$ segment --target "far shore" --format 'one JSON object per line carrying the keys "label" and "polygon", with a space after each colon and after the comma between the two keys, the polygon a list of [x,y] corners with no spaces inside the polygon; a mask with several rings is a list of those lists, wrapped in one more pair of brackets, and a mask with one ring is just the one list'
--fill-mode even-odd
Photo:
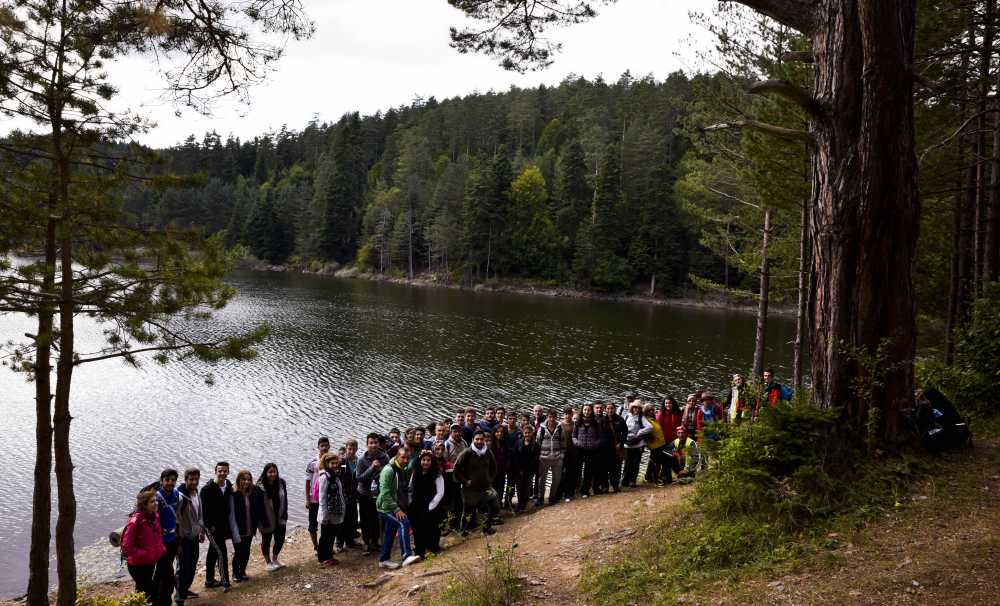
{"label": "far shore", "polygon": [[[715,310],[755,315],[757,311],[757,302],[743,302],[726,297],[688,291],[679,297],[668,297],[618,293],[604,293],[574,289],[570,287],[527,282],[491,281],[470,286],[455,282],[440,274],[432,273],[417,274],[413,279],[403,276],[363,272],[352,266],[342,267],[336,264],[291,264],[275,265],[250,257],[237,262],[237,269],[254,271],[284,273],[295,273],[346,279],[357,279],[423,288],[445,288],[478,292],[502,293],[582,300],[593,300]],[[768,311],[769,316],[794,317],[796,310],[794,305],[772,303]]]}

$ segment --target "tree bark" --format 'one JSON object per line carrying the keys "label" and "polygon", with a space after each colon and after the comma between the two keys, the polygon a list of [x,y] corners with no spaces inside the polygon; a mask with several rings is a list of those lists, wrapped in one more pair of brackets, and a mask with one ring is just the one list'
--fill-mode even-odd
{"label": "tree bark", "polygon": [[760,275],[760,290],[759,294],[752,376],[757,377],[762,376],[768,310],[769,288],[769,249],[771,230],[771,210],[765,206],[764,211],[763,242],[762,240]]}
{"label": "tree bark", "polygon": [[990,69],[992,61],[994,29],[993,24],[996,0],[986,0],[984,13],[983,40],[980,48],[979,77],[979,98],[978,102],[979,116],[977,120],[977,138],[975,162],[976,168],[976,187],[975,204],[973,212],[974,230],[973,234],[974,244],[973,250],[974,268],[972,273],[974,298],[981,294],[985,267],[985,226],[987,199],[986,124],[986,112],[988,108],[988,99],[990,92]]}
{"label": "tree bark", "polygon": [[796,392],[801,392],[803,383],[804,345],[808,338],[807,312],[809,296],[809,209],[807,205],[803,205],[800,217],[800,250],[798,274],[796,325],[794,348],[793,371],[793,382]]}
{"label": "tree bark", "polygon": [[[816,283],[812,344],[813,401],[821,407],[843,406],[847,424],[858,431],[865,427],[871,407],[879,408],[880,432],[883,438],[893,438],[898,427],[898,410],[912,399],[915,315],[912,275],[919,215],[914,127],[912,71],[915,31],[915,0],[822,0],[816,4],[817,17],[812,43],[816,74],[815,96],[824,114],[809,123],[815,146],[814,156],[812,222],[813,267]],[[849,347],[873,351],[886,339],[891,343],[888,366],[872,402],[852,393],[852,383],[861,371],[845,352]]]}
{"label": "tree bark", "polygon": [[[998,239],[1000,235],[1000,113],[995,112],[993,116],[992,149],[992,161],[989,197],[986,211],[985,224],[983,282],[995,282],[998,278],[998,263],[1000,263],[1000,249]],[[1000,76],[998,76],[998,86],[1000,86]]]}
{"label": "tree bark", "polygon": [[[52,426],[51,357],[54,320],[54,310],[49,306],[44,306],[38,318],[37,346],[33,371],[35,386],[36,410],[36,458],[33,482],[31,539],[29,555],[29,574],[26,601],[27,606],[47,606],[49,602],[49,560],[51,537],[51,526],[52,492],[51,487],[53,431]],[[45,263],[42,292],[53,293],[55,289],[56,243],[55,195],[51,195],[49,203],[50,209],[46,232]]]}

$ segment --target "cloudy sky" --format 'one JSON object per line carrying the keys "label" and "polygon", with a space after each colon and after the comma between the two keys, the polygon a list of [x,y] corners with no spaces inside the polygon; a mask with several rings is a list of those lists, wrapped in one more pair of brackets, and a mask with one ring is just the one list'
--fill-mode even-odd
{"label": "cloudy sky", "polygon": [[[175,117],[176,108],[160,101],[155,68],[147,61],[136,59],[114,66],[112,77],[122,91],[115,105],[136,109],[153,118],[159,126],[141,139],[154,147],[170,146],[192,133],[199,137],[208,129],[245,138],[285,125],[294,130],[301,129],[315,114],[322,120],[334,120],[347,111],[370,112],[410,103],[416,96],[445,98],[472,92],[557,83],[570,73],[614,80],[627,69],[637,76],[651,73],[660,78],[674,70],[697,68],[690,39],[706,41],[705,33],[689,22],[688,11],[711,9],[711,0],[621,0],[600,10],[600,15],[592,22],[552,31],[550,36],[563,43],[563,51],[549,69],[522,75],[505,71],[486,56],[461,55],[449,47],[448,26],[463,24],[463,15],[444,0],[303,0],[317,29],[312,40],[288,43],[285,54],[267,83],[253,89],[249,106],[225,100],[216,103],[210,118],[187,110]],[[0,123],[0,133],[13,125]]]}

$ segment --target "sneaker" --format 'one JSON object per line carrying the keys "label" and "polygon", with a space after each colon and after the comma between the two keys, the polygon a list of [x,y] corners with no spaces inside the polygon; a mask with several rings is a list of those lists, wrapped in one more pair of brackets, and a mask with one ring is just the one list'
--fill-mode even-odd
{"label": "sneaker", "polygon": [[586,494],[582,494],[581,497],[582,499],[586,499],[590,496],[589,495],[585,493]]}
{"label": "sneaker", "polygon": [[265,569],[269,572],[273,572],[279,569],[279,566],[274,562],[269,562],[265,565]]}
{"label": "sneaker", "polygon": [[413,554],[407,557],[403,560],[401,565],[405,567],[413,564],[419,562],[422,558],[418,555]]}
{"label": "sneaker", "polygon": [[400,568],[400,564],[396,562],[389,560],[379,561],[378,566],[380,568],[386,569],[393,570]]}
{"label": "sneaker", "polygon": [[570,503],[572,499],[570,497],[566,497],[564,500],[565,503]]}
{"label": "sneaker", "polygon": [[272,561],[272,562],[277,568],[278,569],[284,568],[285,564],[281,563],[276,556]]}

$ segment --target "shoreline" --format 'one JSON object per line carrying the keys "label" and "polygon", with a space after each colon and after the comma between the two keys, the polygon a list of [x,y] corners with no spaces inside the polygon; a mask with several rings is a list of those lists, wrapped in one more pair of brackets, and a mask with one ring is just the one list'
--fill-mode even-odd
{"label": "shoreline", "polygon": [[[273,265],[253,258],[245,258],[237,261],[235,269],[247,271],[302,274],[328,278],[355,279],[419,288],[433,288],[459,290],[478,293],[483,292],[578,300],[586,300],[732,312],[751,315],[757,315],[757,303],[745,304],[719,296],[685,294],[681,297],[668,297],[615,293],[604,293],[580,290],[565,286],[554,286],[528,282],[485,282],[469,286],[443,279],[438,274],[428,273],[418,274],[413,278],[359,271],[356,267],[341,267],[334,263],[320,265],[314,264]],[[767,315],[785,318],[795,318],[796,309],[794,305],[770,303]]]}

